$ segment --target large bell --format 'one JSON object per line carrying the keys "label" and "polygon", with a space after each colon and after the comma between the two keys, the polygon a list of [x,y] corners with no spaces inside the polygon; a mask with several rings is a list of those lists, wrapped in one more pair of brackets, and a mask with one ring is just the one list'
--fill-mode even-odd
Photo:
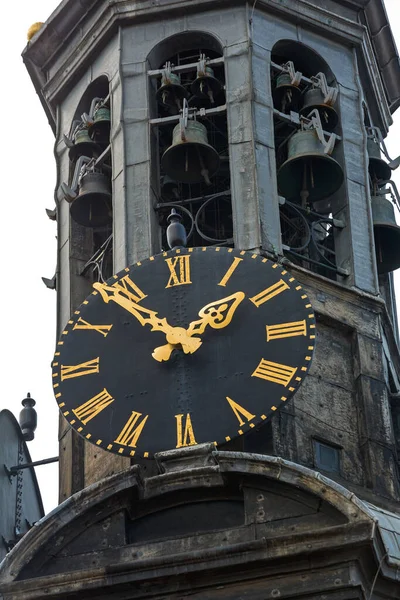
{"label": "large bell", "polygon": [[288,158],[280,168],[277,176],[279,192],[288,200],[300,202],[303,196],[311,202],[330,196],[338,190],[344,179],[343,170],[337,161],[324,152],[324,147],[319,139],[315,129],[300,130],[292,136],[288,143]]}
{"label": "large bell", "polygon": [[184,128],[180,123],[173,129],[173,135],[172,144],[164,153],[161,160],[161,166],[164,172],[174,180],[185,183],[194,183],[204,181],[209,184],[209,178],[218,170],[219,164],[219,157],[218,153],[212,146],[208,144],[207,131],[206,127],[198,121],[189,120]]}
{"label": "large bell", "polygon": [[215,98],[222,89],[222,84],[214,75],[213,69],[207,66],[206,65],[204,71],[198,70],[197,77],[193,82],[191,86],[191,90],[194,95],[200,97],[208,98],[212,104],[215,102]]}
{"label": "large bell", "polygon": [[323,129],[330,132],[335,128],[338,122],[338,115],[333,106],[325,103],[324,100],[324,95],[321,88],[311,88],[304,95],[303,105],[300,111],[300,115],[307,117],[313,109],[317,109],[319,113]]}
{"label": "large bell", "polygon": [[74,162],[81,156],[86,156],[91,158],[95,158],[99,157],[101,153],[101,149],[99,145],[93,141],[89,135],[88,130],[85,126],[77,131],[74,137],[74,142],[72,146],[70,146],[69,153],[69,159]]}
{"label": "large bell", "polygon": [[301,91],[298,86],[292,84],[292,77],[289,73],[283,72],[276,77],[276,84],[272,94],[275,108],[277,108],[280,112],[285,113],[292,111],[297,112],[301,95]]}
{"label": "large bell", "polygon": [[381,153],[379,143],[374,137],[368,135],[367,140],[367,150],[369,158],[369,173],[373,182],[376,183],[389,181],[391,178],[391,169],[387,163],[381,158]]}
{"label": "large bell", "polygon": [[79,185],[79,194],[72,202],[70,210],[71,216],[75,222],[86,227],[98,227],[108,225],[112,220],[112,199],[110,181],[106,175],[98,172],[87,172],[81,179]]}
{"label": "large bell", "polygon": [[381,274],[393,271],[400,267],[400,228],[396,223],[393,203],[382,194],[377,196],[372,196],[371,201],[373,221],[377,267],[378,273]]}
{"label": "large bell", "polygon": [[171,107],[175,107],[180,110],[183,99],[188,97],[188,93],[185,87],[181,85],[181,80],[179,75],[171,72],[169,72],[162,76],[161,85],[156,92],[156,96],[159,103]]}
{"label": "large bell", "polygon": [[110,109],[106,106],[102,104],[99,104],[94,111],[93,120],[90,124],[88,128],[91,139],[104,147],[108,146],[110,137],[110,128],[111,124],[110,117]]}

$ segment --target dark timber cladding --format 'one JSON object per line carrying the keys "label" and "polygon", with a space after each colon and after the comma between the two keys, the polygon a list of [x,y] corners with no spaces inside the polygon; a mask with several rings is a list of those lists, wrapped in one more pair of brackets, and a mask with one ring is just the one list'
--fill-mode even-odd
{"label": "dark timber cladding", "polygon": [[396,190],[390,182],[399,161],[389,155],[384,142],[400,100],[399,60],[382,0],[241,0],[64,1],[28,44],[22,56],[56,137],[57,293],[58,342],[53,362],[54,392],[60,408],[60,506],[36,524],[7,555],[0,568],[0,600],[89,598],[256,599],[277,598],[311,600],[387,599],[400,597],[399,564],[400,359],[392,272],[400,267],[400,229],[396,223]]}

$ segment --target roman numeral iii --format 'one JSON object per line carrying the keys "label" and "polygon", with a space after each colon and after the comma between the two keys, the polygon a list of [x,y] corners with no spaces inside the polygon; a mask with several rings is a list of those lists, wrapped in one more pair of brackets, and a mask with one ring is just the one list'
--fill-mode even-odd
{"label": "roman numeral iii", "polygon": [[276,325],[266,326],[267,341],[283,338],[298,336],[306,336],[307,331],[306,322],[304,319],[303,321],[291,322]]}
{"label": "roman numeral iii", "polygon": [[190,255],[184,255],[171,258],[165,259],[170,272],[170,276],[167,283],[166,288],[187,284],[191,284],[190,275]]}
{"label": "roman numeral iii", "polygon": [[108,392],[105,387],[102,392],[93,397],[77,408],[72,410],[76,417],[84,424],[85,424],[100,413],[103,410],[115,400]]}
{"label": "roman numeral iii", "polygon": [[99,373],[99,357],[80,364],[71,366],[67,365],[61,365],[61,381],[68,379],[96,373]]}
{"label": "roman numeral iii", "polygon": [[291,367],[262,359],[261,360],[255,371],[252,373],[252,377],[256,377],[276,383],[287,387],[295,374],[298,368]]}

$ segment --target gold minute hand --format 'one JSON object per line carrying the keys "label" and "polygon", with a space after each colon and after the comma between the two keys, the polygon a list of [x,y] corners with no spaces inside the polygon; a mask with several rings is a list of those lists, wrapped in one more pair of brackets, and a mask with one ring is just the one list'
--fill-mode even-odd
{"label": "gold minute hand", "polygon": [[174,348],[181,345],[185,353],[194,352],[201,344],[201,340],[189,336],[184,328],[174,327],[168,324],[166,318],[159,318],[157,312],[148,309],[140,305],[125,297],[121,291],[105,284],[97,282],[92,285],[101,295],[105,303],[112,301],[118,304],[136,318],[142,326],[151,325],[151,331],[159,331],[165,333],[168,344],[159,348],[156,348],[152,355],[154,359],[160,362],[164,360],[168,360]]}

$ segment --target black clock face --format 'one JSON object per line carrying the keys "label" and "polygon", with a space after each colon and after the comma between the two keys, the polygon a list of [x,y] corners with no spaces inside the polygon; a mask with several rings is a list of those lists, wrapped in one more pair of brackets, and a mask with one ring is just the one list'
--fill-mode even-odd
{"label": "black clock face", "polygon": [[207,442],[224,443],[264,422],[296,391],[309,369],[315,342],[315,322],[311,305],[302,287],[282,266],[258,255],[227,248],[210,247],[182,249],[166,252],[137,263],[119,273],[105,283],[94,283],[94,290],[74,314],[66,326],[57,345],[53,365],[53,382],[56,399],[63,414],[74,429],[95,445],[120,455],[141,458],[151,457],[155,452]]}

